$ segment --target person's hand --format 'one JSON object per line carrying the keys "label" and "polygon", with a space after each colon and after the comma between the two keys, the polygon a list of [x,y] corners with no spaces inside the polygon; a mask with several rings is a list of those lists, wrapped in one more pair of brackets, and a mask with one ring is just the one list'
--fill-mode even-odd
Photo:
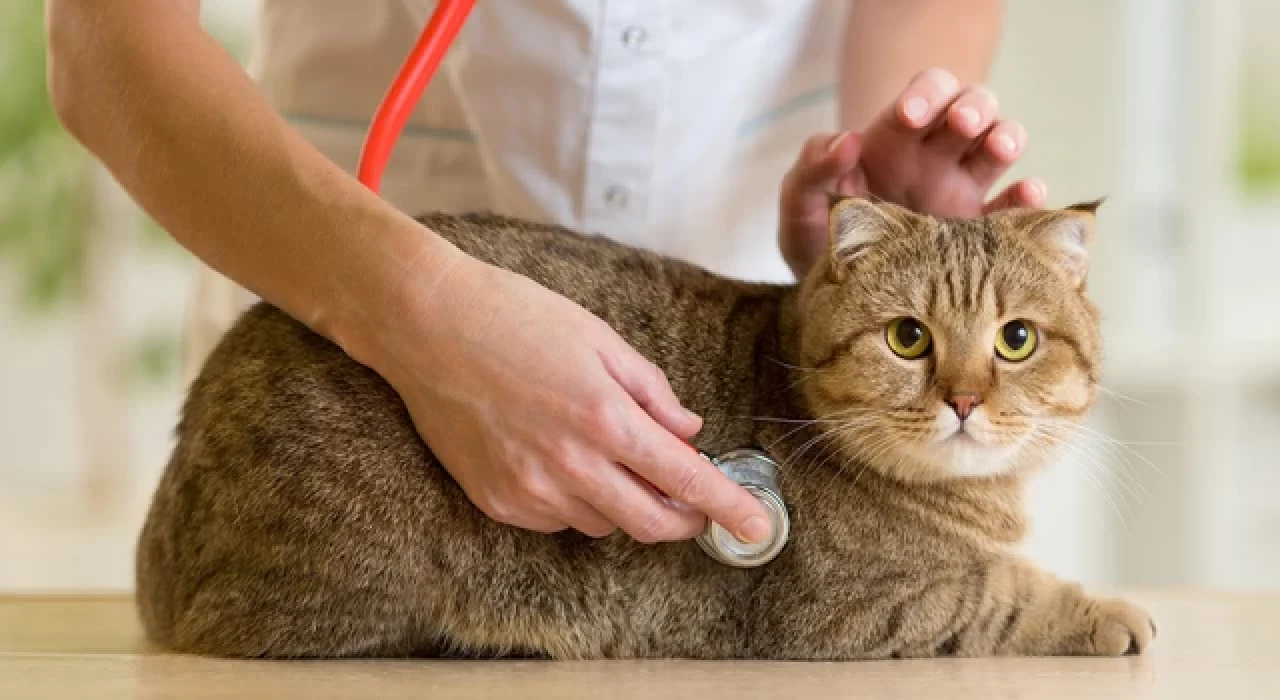
{"label": "person's hand", "polygon": [[890,201],[921,213],[936,216],[971,217],[1013,206],[1039,207],[1046,199],[1046,186],[1038,177],[1017,181],[988,201],[990,188],[1026,150],[1027,132],[1019,122],[999,119],[996,95],[981,84],[961,88],[955,77],[945,70],[934,68],[920,73],[864,133],[819,134],[809,138],[781,184],[779,245],[785,260],[799,279],[827,249],[828,193],[867,196]]}
{"label": "person's hand", "polygon": [[687,442],[701,427],[701,418],[683,408],[662,373],[594,314],[528,279],[460,254],[444,278],[412,296],[412,312],[383,327],[371,364],[392,384],[404,400],[425,443],[480,510],[499,522],[548,533],[571,528],[593,537],[606,536],[620,528],[640,542],[683,540],[699,534],[709,517],[744,540],[759,541],[768,535],[767,515],[755,498],[699,455]]}

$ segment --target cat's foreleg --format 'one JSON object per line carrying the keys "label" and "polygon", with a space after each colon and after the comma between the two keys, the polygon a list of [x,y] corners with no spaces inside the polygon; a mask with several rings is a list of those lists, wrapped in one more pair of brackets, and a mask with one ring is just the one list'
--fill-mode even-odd
{"label": "cat's foreleg", "polygon": [[[923,645],[907,642],[898,656],[944,655],[971,656],[1011,655],[1034,656],[1086,655],[1111,656],[1142,653],[1155,638],[1156,628],[1149,615],[1142,609],[1123,600],[1090,596],[1077,584],[1064,582],[1021,559],[1009,558],[992,561],[967,578],[966,584],[950,604],[959,612],[943,630]],[[917,615],[939,617],[931,609],[945,608],[947,600],[921,600]],[[935,589],[937,595],[946,595],[946,586]]]}

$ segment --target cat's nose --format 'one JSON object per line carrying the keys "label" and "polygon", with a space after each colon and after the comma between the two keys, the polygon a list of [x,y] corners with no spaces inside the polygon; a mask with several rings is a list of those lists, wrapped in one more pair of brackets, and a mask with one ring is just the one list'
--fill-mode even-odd
{"label": "cat's nose", "polygon": [[981,399],[978,394],[971,392],[959,392],[953,394],[948,402],[962,422],[968,418],[973,408],[981,404]]}

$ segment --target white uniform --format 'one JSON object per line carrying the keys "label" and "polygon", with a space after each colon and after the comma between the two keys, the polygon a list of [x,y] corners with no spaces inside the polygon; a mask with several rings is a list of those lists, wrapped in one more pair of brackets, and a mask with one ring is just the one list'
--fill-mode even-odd
{"label": "white uniform", "polygon": [[[757,280],[788,281],[792,278],[776,246],[776,210],[780,180],[808,135],[836,129],[836,76],[849,2],[841,0],[481,0],[474,10],[397,144],[383,180],[382,196],[407,213],[484,209],[572,227],[685,259],[724,274]],[[434,8],[432,0],[264,0],[250,71],[272,104],[329,158],[354,175],[367,127],[385,91]],[[189,319],[187,360],[189,377],[252,295],[202,266]]]}

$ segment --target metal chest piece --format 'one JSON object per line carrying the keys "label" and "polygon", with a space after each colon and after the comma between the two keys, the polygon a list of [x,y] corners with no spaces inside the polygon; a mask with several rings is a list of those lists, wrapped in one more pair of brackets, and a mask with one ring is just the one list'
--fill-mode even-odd
{"label": "metal chest piece", "polygon": [[789,517],[778,483],[779,466],[768,455],[756,449],[735,449],[716,457],[702,454],[723,473],[755,496],[769,515],[771,530],[770,536],[762,542],[754,544],[743,542],[714,522],[709,521],[706,529],[695,540],[708,556],[723,564],[738,568],[748,568],[761,566],[773,560],[781,551],[788,541],[790,525]]}

